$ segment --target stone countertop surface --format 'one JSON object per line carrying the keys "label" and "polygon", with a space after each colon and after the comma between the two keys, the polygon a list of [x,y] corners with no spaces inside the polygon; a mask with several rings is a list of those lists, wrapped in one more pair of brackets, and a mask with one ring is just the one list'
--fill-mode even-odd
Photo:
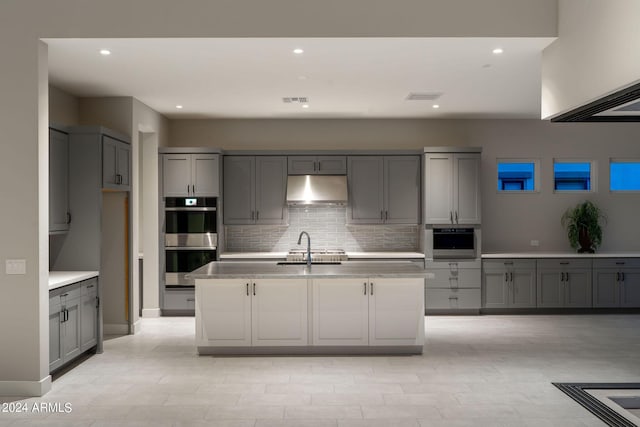
{"label": "stone countertop surface", "polygon": [[99,276],[99,271],[49,271],[49,290],[53,290],[68,285]]}
{"label": "stone countertop surface", "polygon": [[[424,259],[424,253],[416,252],[396,252],[390,251],[368,252],[351,252],[347,251],[347,256],[351,259]],[[269,260],[285,259],[287,255],[287,252],[227,252],[220,255],[221,260],[243,260],[247,259],[256,260],[262,259]]]}
{"label": "stone countertop surface", "polygon": [[640,252],[601,252],[593,254],[582,254],[574,252],[516,252],[512,253],[488,253],[482,254],[482,259],[500,259],[504,258],[523,259],[550,258],[582,258],[586,259],[597,258],[633,258],[640,257]]}
{"label": "stone countertop surface", "polygon": [[401,278],[423,278],[430,279],[435,276],[416,263],[408,261],[387,261],[378,263],[370,261],[351,261],[338,265],[316,264],[309,268],[305,265],[278,265],[274,262],[262,261],[255,262],[212,262],[188,274],[186,278],[195,279],[240,278],[348,278],[356,277]]}

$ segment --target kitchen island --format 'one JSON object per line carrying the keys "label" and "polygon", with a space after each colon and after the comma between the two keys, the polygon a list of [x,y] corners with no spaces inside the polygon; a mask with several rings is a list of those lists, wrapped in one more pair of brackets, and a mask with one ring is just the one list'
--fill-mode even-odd
{"label": "kitchen island", "polygon": [[424,339],[424,281],[432,277],[419,263],[406,262],[363,262],[351,261],[336,265],[280,265],[272,262],[211,262],[188,275],[196,283],[196,343],[199,354],[357,354],[374,353],[397,354],[422,354]]}

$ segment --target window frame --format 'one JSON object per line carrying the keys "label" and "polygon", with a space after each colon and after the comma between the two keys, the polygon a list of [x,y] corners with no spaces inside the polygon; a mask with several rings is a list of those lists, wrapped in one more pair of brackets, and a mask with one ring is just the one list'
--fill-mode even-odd
{"label": "window frame", "polygon": [[[540,193],[540,158],[496,158],[495,187],[497,194],[535,194]],[[534,165],[533,190],[500,190],[498,187],[498,183],[500,179],[499,174],[499,165],[502,163],[531,163]]]}
{"label": "window frame", "polygon": [[636,163],[640,164],[640,158],[622,158],[610,157],[609,160],[609,192],[616,194],[636,194],[640,193],[640,188],[636,190],[615,190],[611,188],[611,173],[612,169],[611,167],[612,163]]}
{"label": "window frame", "polygon": [[[571,194],[596,193],[597,191],[598,178],[597,169],[597,161],[591,159],[577,158],[555,158],[555,156],[552,160],[552,176],[553,192],[557,194]],[[575,189],[569,190],[560,190],[556,189],[555,180],[555,167],[556,163],[590,163],[590,190],[579,190]]]}

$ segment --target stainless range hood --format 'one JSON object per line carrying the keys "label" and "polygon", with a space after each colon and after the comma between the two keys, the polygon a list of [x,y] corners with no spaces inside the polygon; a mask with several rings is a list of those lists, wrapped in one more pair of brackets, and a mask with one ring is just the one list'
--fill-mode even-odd
{"label": "stainless range hood", "polygon": [[345,205],[347,202],[347,177],[344,175],[288,175],[286,204],[293,205],[315,205],[322,204]]}

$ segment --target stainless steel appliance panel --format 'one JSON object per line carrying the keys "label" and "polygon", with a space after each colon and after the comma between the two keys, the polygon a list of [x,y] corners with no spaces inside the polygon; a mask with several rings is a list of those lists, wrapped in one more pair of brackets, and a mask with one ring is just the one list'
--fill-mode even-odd
{"label": "stainless steel appliance panel", "polygon": [[217,243],[218,239],[216,233],[199,233],[181,234],[165,234],[165,246],[169,248],[170,247],[197,248],[209,248],[213,249],[217,248]]}

